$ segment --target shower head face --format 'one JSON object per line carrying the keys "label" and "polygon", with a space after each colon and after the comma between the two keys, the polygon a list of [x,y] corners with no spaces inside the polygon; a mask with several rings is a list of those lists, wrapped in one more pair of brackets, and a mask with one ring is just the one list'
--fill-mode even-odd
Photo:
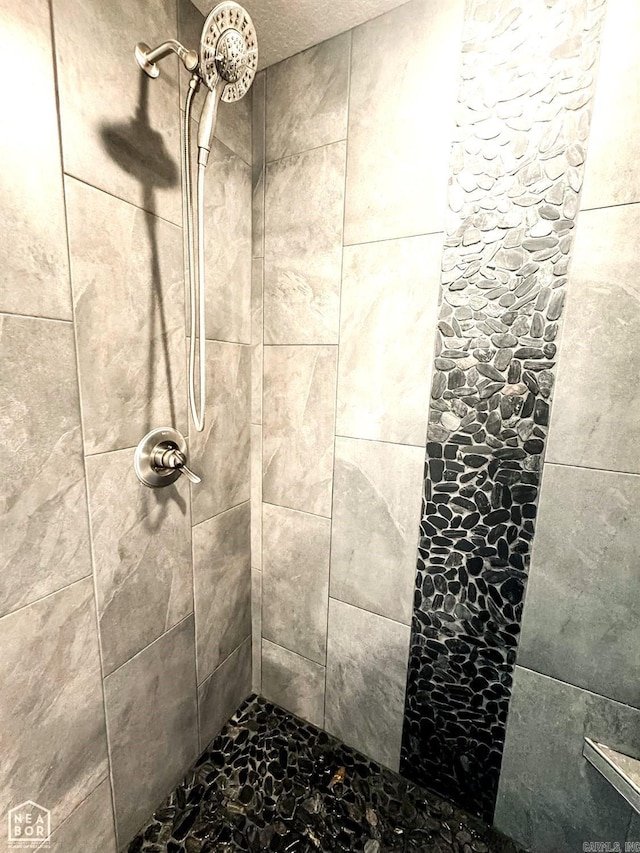
{"label": "shower head face", "polygon": [[258,55],[257,37],[250,16],[238,3],[228,1],[218,4],[210,13],[205,22],[201,38],[200,51],[200,73],[204,83],[212,92],[219,83],[223,83],[222,100],[228,102],[236,101],[243,97],[251,86],[257,69]]}

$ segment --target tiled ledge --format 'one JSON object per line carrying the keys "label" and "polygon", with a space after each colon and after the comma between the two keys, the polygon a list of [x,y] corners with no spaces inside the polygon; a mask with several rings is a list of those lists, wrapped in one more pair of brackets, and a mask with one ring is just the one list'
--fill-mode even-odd
{"label": "tiled ledge", "polygon": [[640,760],[632,758],[585,737],[583,752],[584,756],[626,800],[640,815]]}

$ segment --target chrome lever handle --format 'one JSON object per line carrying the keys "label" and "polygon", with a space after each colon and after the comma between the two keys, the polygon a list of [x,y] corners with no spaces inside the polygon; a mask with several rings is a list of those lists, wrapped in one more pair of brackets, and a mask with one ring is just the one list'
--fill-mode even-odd
{"label": "chrome lever handle", "polygon": [[179,465],[179,470],[189,479],[192,484],[198,484],[202,482],[200,477],[195,474],[186,464]]}
{"label": "chrome lever handle", "polygon": [[197,484],[201,483],[201,479],[187,466],[185,454],[175,447],[164,448],[158,447],[154,453],[153,464],[157,469],[174,469],[185,475],[193,484]]}

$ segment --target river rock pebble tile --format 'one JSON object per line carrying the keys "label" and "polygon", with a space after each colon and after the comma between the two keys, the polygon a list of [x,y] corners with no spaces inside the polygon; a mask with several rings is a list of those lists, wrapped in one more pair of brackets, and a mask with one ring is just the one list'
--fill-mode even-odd
{"label": "river rock pebble tile", "polygon": [[218,853],[271,851],[303,853],[354,851],[368,853],[519,853],[519,848],[475,818],[372,761],[322,731],[255,695],[245,702],[200,757],[177,789],[165,800],[128,847],[128,853]]}
{"label": "river rock pebble tile", "polygon": [[417,567],[404,730],[400,770],[407,777],[491,820],[495,803],[542,470],[556,366],[556,339],[564,306],[569,259],[583,174],[604,0],[532,0],[528,3],[495,0],[467,4],[441,277],[442,285],[429,416],[425,485]]}

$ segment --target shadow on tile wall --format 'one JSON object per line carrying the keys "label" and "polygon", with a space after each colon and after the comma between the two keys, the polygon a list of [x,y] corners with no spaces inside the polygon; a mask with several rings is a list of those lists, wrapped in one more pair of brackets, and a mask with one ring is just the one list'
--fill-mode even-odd
{"label": "shadow on tile wall", "polygon": [[[204,739],[211,739],[250,690],[249,387],[251,355],[250,316],[250,104],[221,122],[215,155],[225,163],[225,193],[246,202],[234,221],[242,235],[236,254],[245,253],[243,275],[237,277],[238,257],[218,257],[216,275],[235,280],[239,307],[230,321],[208,330],[207,371],[218,383],[209,429],[223,436],[223,455],[202,436],[192,461],[204,472],[205,485],[192,495],[186,481],[156,493],[139,485],[132,468],[134,446],[150,428],[171,424],[187,432],[185,367],[186,347],[180,194],[179,131],[181,120],[176,61],[163,61],[160,79],[151,82],[133,62],[133,45],[142,38],[152,44],[178,35],[176,0],[131,4],[35,0],[29,5],[7,0],[0,11],[0,66],[10,80],[21,57],[23,87],[5,86],[2,105],[16,118],[0,128],[2,157],[0,330],[5,461],[0,622],[4,700],[0,704],[0,813],[29,798],[52,810],[52,848],[64,853],[78,847],[112,853],[123,847],[190,764]],[[236,596],[225,614],[233,628],[212,619],[216,582],[232,584]],[[219,233],[226,203],[213,175],[206,176],[216,204],[207,210],[211,234]],[[179,0],[181,26],[200,26],[204,18],[189,3]]]}

